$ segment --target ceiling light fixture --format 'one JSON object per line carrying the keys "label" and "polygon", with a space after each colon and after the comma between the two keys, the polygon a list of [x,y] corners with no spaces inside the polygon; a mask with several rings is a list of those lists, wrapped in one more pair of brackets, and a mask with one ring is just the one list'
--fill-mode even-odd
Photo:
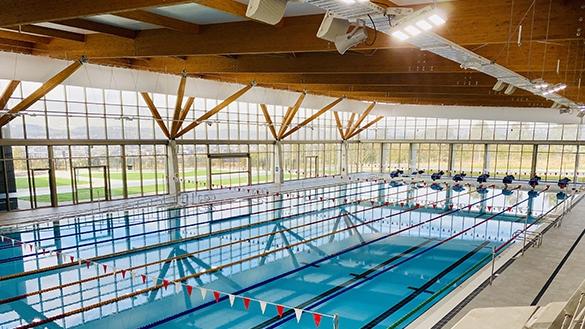
{"label": "ceiling light fixture", "polygon": [[446,24],[446,19],[438,10],[429,6],[412,13],[391,23],[394,31],[390,34],[401,41],[404,41],[412,37],[416,37],[424,32],[430,31],[434,28]]}
{"label": "ceiling light fixture", "polygon": [[562,90],[566,89],[567,85],[563,83],[559,83],[550,88],[543,91],[542,94],[544,96],[558,92]]}

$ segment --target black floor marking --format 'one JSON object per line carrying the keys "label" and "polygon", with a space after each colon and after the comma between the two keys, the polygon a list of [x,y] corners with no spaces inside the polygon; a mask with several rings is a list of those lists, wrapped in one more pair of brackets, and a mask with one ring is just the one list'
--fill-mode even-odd
{"label": "black floor marking", "polygon": [[[420,289],[421,288],[412,287],[410,286],[406,288],[408,288],[408,289],[416,291]],[[434,292],[429,290],[424,290],[422,291],[423,293],[434,294]]]}
{"label": "black floor marking", "polygon": [[[348,280],[343,283],[328,290],[296,306],[297,309],[304,309],[305,307],[330,295],[357,281],[367,277],[368,275],[405,256],[412,253],[431,242],[430,240],[425,240],[425,241],[404,251],[398,255],[394,256],[379,264]],[[286,316],[294,314],[294,309],[288,309],[283,313],[282,318],[277,316],[274,317],[259,324],[251,329],[259,329],[277,322]]]}
{"label": "black floor marking", "polygon": [[550,286],[566,262],[582,239],[585,234],[585,229],[584,229],[567,252],[561,261],[557,266],[548,279],[544,285],[538,293],[533,301],[532,300],[531,306],[535,306],[540,300],[546,291]]}
{"label": "black floor marking", "polygon": [[[310,265],[310,267],[320,268],[320,265],[312,264],[314,265]],[[306,262],[301,262],[301,264],[306,265],[310,264]]]}
{"label": "black floor marking", "polygon": [[413,292],[391,307],[379,315],[371,321],[363,326],[362,325],[362,329],[369,329],[373,328],[407,304],[413,300],[422,293],[429,288],[439,280],[448,274],[464,262],[473,256],[486,246],[489,242],[486,241],[481,245],[477,247],[449,266],[428,281],[417,290]]}

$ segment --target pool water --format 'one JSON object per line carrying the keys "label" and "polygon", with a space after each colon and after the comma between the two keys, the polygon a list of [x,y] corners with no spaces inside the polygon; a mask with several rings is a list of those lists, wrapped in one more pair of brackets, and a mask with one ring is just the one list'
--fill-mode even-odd
{"label": "pool water", "polygon": [[[423,185],[393,185],[389,183],[355,182],[346,184],[260,197],[239,198],[227,202],[167,209],[137,209],[84,216],[26,227],[4,229],[0,234],[26,244],[13,246],[7,238],[0,247],[0,328],[31,327],[78,328],[315,328],[312,311],[322,314],[320,328],[334,328],[333,314],[337,315],[339,328],[386,328],[400,320],[398,328],[404,327],[491,259],[492,247],[499,246],[559,202],[553,193],[542,193],[530,199],[526,191],[513,190],[510,196],[492,188],[480,194],[470,187],[458,192],[448,187],[438,191]],[[156,288],[154,284],[179,280],[196,289],[190,294],[185,284]],[[298,321],[293,308],[306,310]],[[263,314],[258,299],[269,303]],[[273,303],[285,306],[281,317]],[[436,298],[424,307],[416,308],[432,296]],[[241,297],[252,298],[247,310]],[[209,289],[204,299],[197,287]],[[217,303],[212,293],[215,289],[221,292]],[[232,305],[226,293],[237,295]],[[67,256],[48,254],[56,250]]]}

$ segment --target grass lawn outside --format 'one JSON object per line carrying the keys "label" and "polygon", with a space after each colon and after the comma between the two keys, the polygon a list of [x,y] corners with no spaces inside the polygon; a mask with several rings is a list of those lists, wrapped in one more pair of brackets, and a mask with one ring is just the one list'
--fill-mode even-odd
{"label": "grass lawn outside", "polygon": [[[28,189],[29,185],[28,184],[28,178],[26,177],[16,177],[16,187],[19,189]],[[35,183],[36,187],[48,187],[49,185],[48,177],[38,177],[35,179]],[[71,180],[64,178],[57,177],[56,180],[57,186],[70,186],[71,184]]]}

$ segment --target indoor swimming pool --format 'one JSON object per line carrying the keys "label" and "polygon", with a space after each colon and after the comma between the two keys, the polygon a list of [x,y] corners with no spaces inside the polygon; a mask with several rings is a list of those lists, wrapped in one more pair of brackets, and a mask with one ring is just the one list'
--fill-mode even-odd
{"label": "indoor swimming pool", "polygon": [[534,230],[546,216],[563,206],[563,199],[539,186],[536,194],[512,185],[505,190],[490,188],[477,189],[473,186],[396,182],[363,179],[323,187],[268,194],[252,189],[247,197],[168,208],[137,208],[66,218],[54,222],[2,229],[2,243],[0,247],[0,328],[315,328],[404,328],[465,280],[491,261],[493,252],[499,253],[520,240],[524,229]]}

